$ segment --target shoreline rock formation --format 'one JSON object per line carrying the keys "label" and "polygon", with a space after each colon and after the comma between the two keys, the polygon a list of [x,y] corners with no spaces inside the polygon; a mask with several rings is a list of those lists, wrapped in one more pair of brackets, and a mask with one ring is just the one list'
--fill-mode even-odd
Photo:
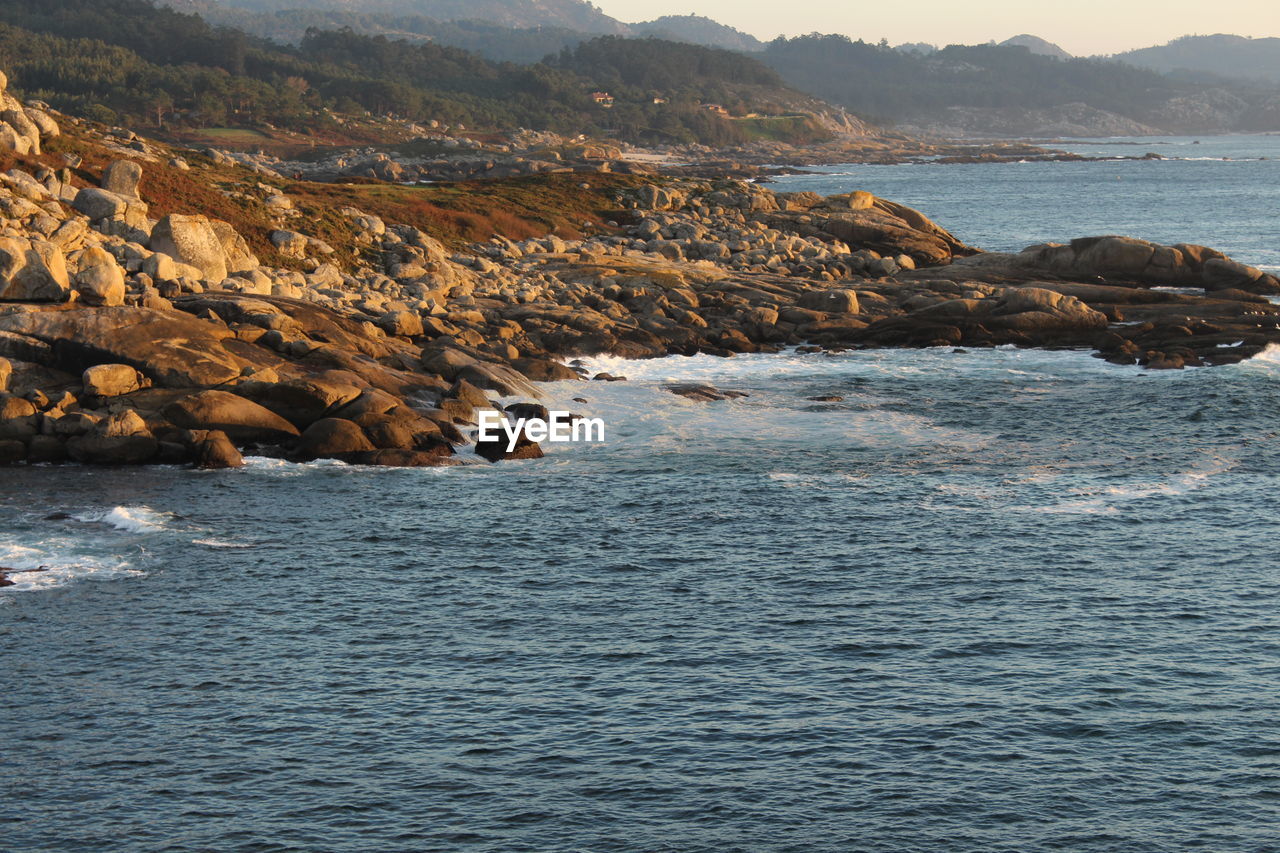
{"label": "shoreline rock formation", "polygon": [[[536,382],[587,378],[566,360],[600,353],[645,359],[669,354],[771,352],[796,345],[808,353],[874,347],[1013,345],[1092,349],[1112,362],[1167,368],[1237,362],[1280,340],[1280,310],[1265,297],[1280,292],[1276,278],[1198,245],[1161,246],[1121,237],[1089,238],[1007,254],[981,253],[911,208],[860,191],[826,198],[727,179],[656,178],[581,188],[615,217],[574,237],[547,236],[448,246],[424,229],[339,200],[304,215],[287,182],[265,183],[262,173],[62,119],[75,134],[63,134],[54,113],[5,98],[0,141],[14,165],[0,176],[0,463],[187,464],[210,468],[235,467],[249,453],[374,465],[427,466],[454,464],[480,409],[538,397]],[[480,459],[535,458],[542,450],[527,440],[514,449],[476,447]],[[178,204],[163,191],[192,169],[206,177]],[[238,226],[211,214],[229,198],[257,215]],[[713,400],[724,394],[684,388],[694,399]],[[489,191],[484,183],[458,186],[450,192]]]}

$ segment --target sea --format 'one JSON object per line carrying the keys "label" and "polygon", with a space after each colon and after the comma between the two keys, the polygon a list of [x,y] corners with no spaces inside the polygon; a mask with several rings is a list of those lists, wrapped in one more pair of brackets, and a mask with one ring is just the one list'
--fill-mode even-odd
{"label": "sea", "polygon": [[[605,442],[549,445],[544,459],[413,471],[253,458],[240,471],[20,467],[0,470],[0,565],[34,569],[0,592],[0,849],[7,851],[621,851],[687,853],[858,851],[1279,851],[1280,839],[1280,350],[1231,366],[1154,373],[1105,363],[1084,352],[946,349],[588,361],[629,381],[546,384],[544,403],[604,420]],[[960,165],[838,166],[778,180],[778,189],[868,190],[916,207],[974,245],[1000,250],[1106,232],[1213,245],[1253,265],[1279,266],[1280,136],[1078,141],[1063,146],[1107,158],[1159,152],[1169,159]],[[749,396],[699,403],[665,390],[669,382],[701,382]]]}

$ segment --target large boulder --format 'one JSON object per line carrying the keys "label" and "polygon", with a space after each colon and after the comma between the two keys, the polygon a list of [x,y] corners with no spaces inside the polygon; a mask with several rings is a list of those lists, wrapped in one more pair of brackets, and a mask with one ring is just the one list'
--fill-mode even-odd
{"label": "large boulder", "polygon": [[126,364],[101,364],[86,369],[82,375],[82,383],[85,393],[91,397],[110,398],[132,393],[143,387],[143,378],[135,368]]}
{"label": "large boulder", "polygon": [[143,173],[142,166],[133,161],[121,160],[112,163],[105,169],[100,184],[101,188],[122,197],[138,199],[139,195],[139,186]]}
{"label": "large boulder", "polygon": [[486,439],[477,438],[474,449],[476,454],[492,463],[507,460],[536,459],[541,458],[545,455],[540,445],[530,439],[526,433],[522,430],[513,449],[505,432],[499,431],[498,436]]}
{"label": "large boulder", "polygon": [[40,143],[41,135],[38,127],[33,123],[22,108],[11,108],[0,111],[0,120],[13,129],[15,133],[27,142],[27,153],[33,155],[39,155],[41,151]]}
{"label": "large boulder", "polygon": [[27,138],[22,135],[7,123],[0,121],[0,152],[12,153],[21,156],[27,155],[30,151],[30,144]]}
{"label": "large boulder", "polygon": [[801,294],[797,302],[800,307],[827,313],[858,314],[860,308],[857,294],[854,290],[843,289],[814,290]]}
{"label": "large boulder", "polygon": [[1234,289],[1249,290],[1264,274],[1262,270],[1225,258],[1211,258],[1204,262],[1202,268],[1203,287],[1207,290],[1223,290]]}
{"label": "large boulder", "polygon": [[317,379],[298,379],[276,383],[246,382],[238,388],[238,392],[273,412],[300,429],[304,429],[319,420],[335,413],[361,396],[362,389],[346,383]]}
{"label": "large boulder", "polygon": [[228,276],[227,257],[221,241],[208,218],[200,215],[188,215],[170,214],[159,221],[152,232],[149,247],[152,251],[165,253],[177,261],[199,269],[208,281],[220,282]]}
{"label": "large boulder", "polygon": [[299,435],[298,429],[277,414],[250,400],[232,393],[215,390],[207,390],[176,401],[165,407],[163,413],[174,425],[193,430],[218,430],[237,442],[277,443],[295,438]]}
{"label": "large boulder", "polygon": [[421,337],[424,333],[424,327],[421,316],[417,312],[411,311],[396,311],[383,314],[377,321],[379,326],[389,335],[407,337]]}
{"label": "large boulder", "polygon": [[124,272],[111,254],[100,247],[88,247],[81,252],[78,263],[78,269],[74,278],[76,291],[82,303],[93,306],[123,306],[126,292]]}
{"label": "large boulder", "polygon": [[26,115],[38,129],[42,138],[47,139],[53,138],[59,136],[61,132],[57,122],[47,113],[42,110],[31,107],[26,107],[24,111]]}
{"label": "large boulder", "polygon": [[225,254],[227,269],[229,274],[252,271],[258,269],[260,265],[258,258],[254,255],[248,243],[243,236],[238,233],[233,226],[223,220],[210,220],[211,227],[217,236]]}
{"label": "large boulder", "polygon": [[212,470],[235,468],[243,466],[243,457],[225,433],[218,430],[195,430],[186,434],[187,442],[191,450],[194,464],[196,468]]}
{"label": "large boulder", "polygon": [[72,203],[72,207],[93,221],[119,219],[124,217],[128,208],[128,203],[123,197],[106,189],[89,187],[81,189],[76,195]]}
{"label": "large boulder", "polygon": [[97,364],[122,363],[138,368],[157,384],[166,387],[202,387],[215,386],[238,378],[249,362],[227,350],[222,343],[235,335],[224,325],[203,321],[182,312],[129,307],[104,307],[65,311],[32,311],[0,316],[0,340],[7,333],[32,345],[48,347],[50,366],[75,374]]}
{"label": "large boulder", "polygon": [[36,407],[29,401],[17,396],[0,392],[0,440],[10,440],[27,441],[39,432],[39,417]]}
{"label": "large boulder", "polygon": [[304,235],[298,232],[287,230],[276,230],[271,233],[270,238],[273,244],[281,254],[286,257],[298,259],[305,257],[310,240]]}
{"label": "large boulder", "polygon": [[0,301],[49,302],[66,302],[71,292],[70,280],[62,253],[54,244],[42,241],[10,237],[0,238]]}
{"label": "large boulder", "polygon": [[995,300],[978,300],[981,304],[991,302],[992,315],[982,321],[989,329],[1007,329],[1025,332],[1039,332],[1065,330],[1103,329],[1109,324],[1105,315],[1090,308],[1078,298],[1043,288],[1031,287],[1007,287]]}
{"label": "large boulder", "polygon": [[[1053,279],[1087,282],[1116,282],[1130,285],[1199,287],[1209,290],[1235,289],[1266,294],[1280,293],[1280,281],[1256,268],[1232,260],[1216,250],[1189,244],[1166,246],[1123,236],[1101,236],[1075,239],[1068,244],[1049,243],[1031,246],[1016,254],[985,253],[957,260],[943,272],[948,276],[994,282],[1014,280]],[[912,278],[929,277],[933,273],[927,271]]]}
{"label": "large boulder", "polygon": [[353,422],[338,418],[324,418],[314,423],[303,432],[297,446],[296,452],[299,457],[304,459],[341,458],[350,454],[367,453],[376,450],[360,426]]}
{"label": "large boulder", "polygon": [[13,372],[13,367],[8,358],[0,357],[0,393],[7,392],[9,386],[9,382]]}
{"label": "large boulder", "polygon": [[70,456],[77,461],[90,464],[115,465],[140,464],[152,460],[159,449],[159,443],[140,416],[134,410],[124,410],[105,419],[84,435],[72,437],[67,443],[67,449]]}

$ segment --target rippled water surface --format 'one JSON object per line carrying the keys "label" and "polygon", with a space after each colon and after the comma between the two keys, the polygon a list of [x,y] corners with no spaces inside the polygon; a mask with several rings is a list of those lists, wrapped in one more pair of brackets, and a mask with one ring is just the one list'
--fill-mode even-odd
{"label": "rippled water surface", "polygon": [[[6,712],[0,845],[11,850],[669,851],[1276,850],[1280,788],[1280,536],[1273,503],[1280,490],[1280,358],[1177,374],[1146,374],[1073,353],[929,351],[600,363],[631,382],[553,385],[553,398],[606,419],[608,443],[505,466],[393,471],[258,462],[241,471],[6,469],[0,507],[0,564],[59,566],[0,593],[0,651]],[[751,392],[744,400],[699,405],[661,390],[667,378],[697,379]]]}
{"label": "rippled water surface", "polygon": [[[1053,147],[1091,157],[1120,158],[1113,162],[936,164],[887,166],[851,165],[818,167],[814,174],[779,177],[774,189],[808,190],[828,194],[861,189],[916,207],[968,243],[990,251],[1017,251],[1029,245],[1103,234],[1121,234],[1168,244],[1186,242],[1213,246],[1246,263],[1280,271],[1280,134],[1250,136],[1125,138],[1046,143]],[[1148,152],[1161,155],[1164,160],[1137,160]]]}

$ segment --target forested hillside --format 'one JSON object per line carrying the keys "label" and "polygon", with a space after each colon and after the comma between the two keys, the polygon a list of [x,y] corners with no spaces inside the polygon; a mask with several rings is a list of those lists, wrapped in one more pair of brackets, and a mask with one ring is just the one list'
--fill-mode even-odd
{"label": "forested hillside", "polygon": [[[613,134],[631,140],[727,143],[743,138],[739,126],[701,105],[711,101],[743,113],[781,110],[807,99],[783,86],[775,73],[753,59],[726,51],[651,39],[623,41],[608,37],[562,51],[547,62],[528,65],[497,63],[458,48],[358,34],[350,30],[308,32],[298,46],[283,46],[140,0],[10,0],[0,6],[0,63],[18,89],[61,108],[103,120],[149,125],[211,126],[261,123],[303,129],[334,121],[332,114],[369,112],[483,128],[528,128],[569,133]],[[611,93],[611,109],[592,95],[604,89]]]}
{"label": "forested hillside", "polygon": [[[256,12],[274,13],[279,11],[304,9],[319,12],[355,13],[367,15],[400,16],[419,16],[443,21],[468,19],[479,20],[506,27],[555,26],[593,34],[613,34],[625,32],[627,27],[585,0],[215,0],[219,5]],[[209,0],[167,0],[168,5],[188,11],[198,11],[209,4]]]}
{"label": "forested hillside", "polygon": [[1221,34],[1204,36],[1189,36],[1175,40],[1167,44],[1128,52],[1114,57],[1128,63],[1162,72],[1197,73],[1247,80],[1265,80],[1280,85],[1280,38],[1251,38]]}

